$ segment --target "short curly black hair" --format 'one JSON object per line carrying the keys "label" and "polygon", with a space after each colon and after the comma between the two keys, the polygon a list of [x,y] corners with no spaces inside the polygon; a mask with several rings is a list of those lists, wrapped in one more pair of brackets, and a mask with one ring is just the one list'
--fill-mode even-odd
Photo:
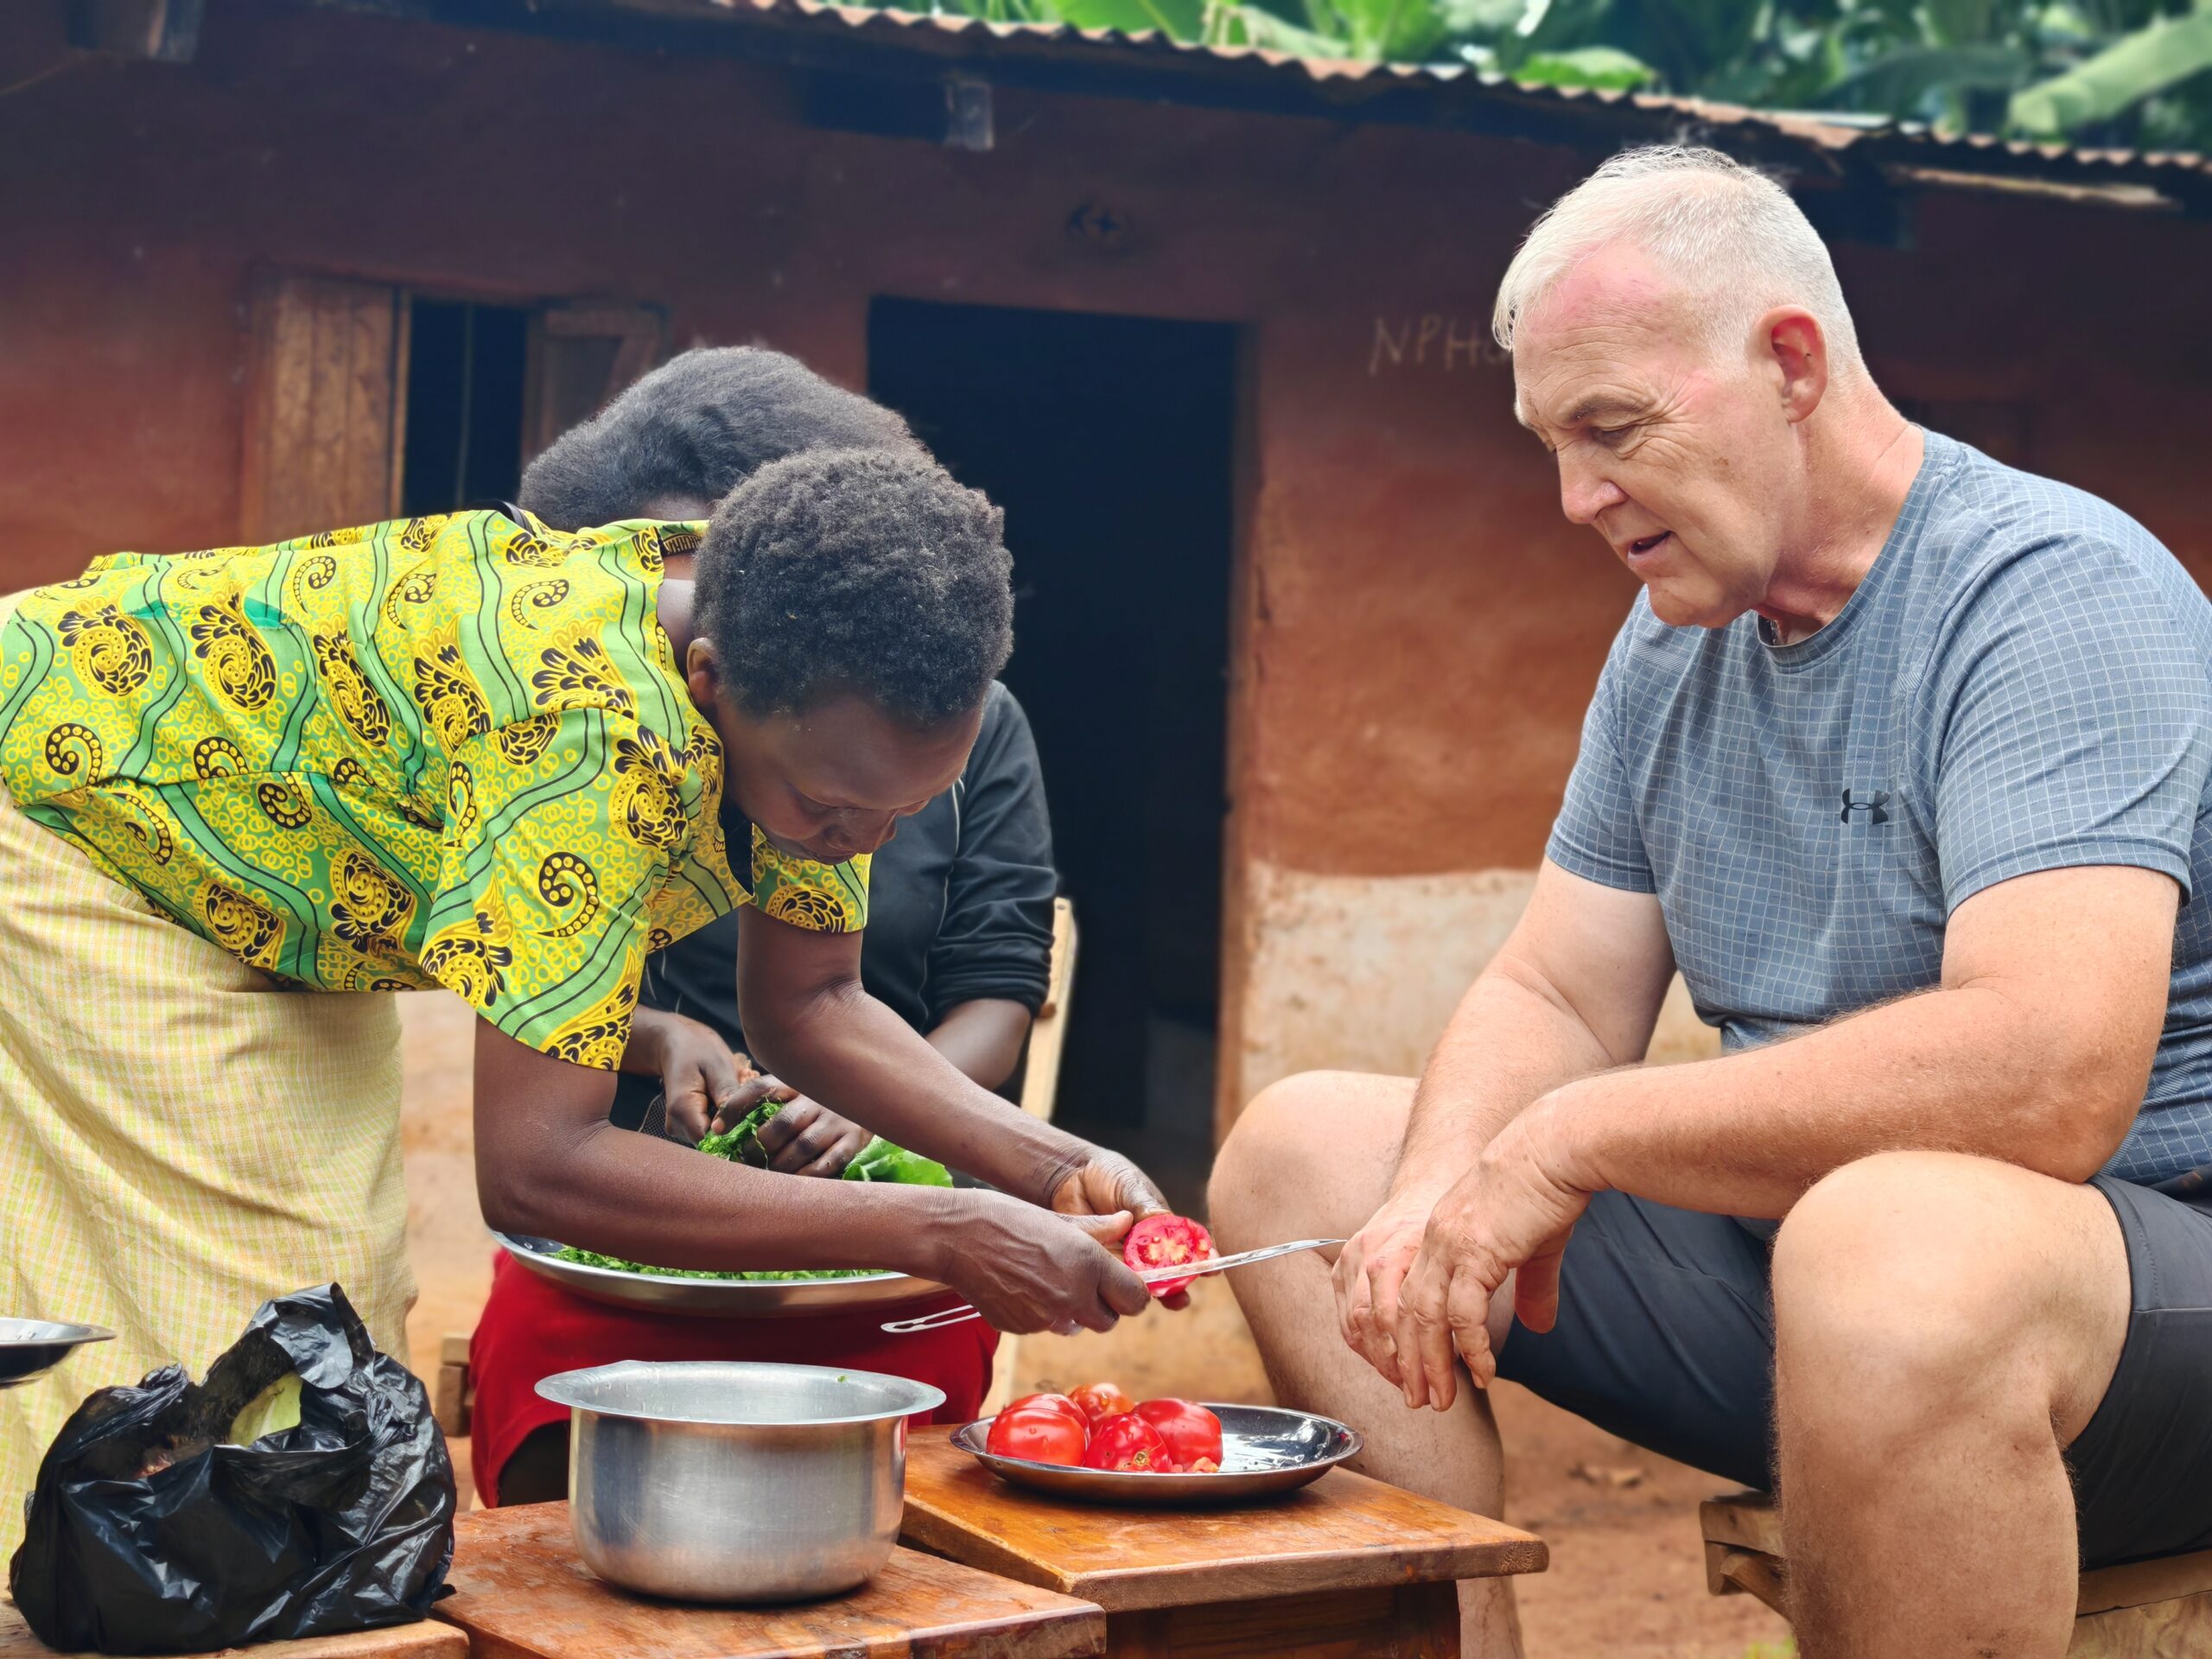
{"label": "short curly black hair", "polygon": [[595,416],[563,433],[524,469],[517,502],[556,529],[575,530],[638,517],[656,497],[682,494],[716,502],[768,462],[816,448],[856,449],[916,455],[925,453],[899,416],[864,397],[832,384],[792,357],[760,347],[715,347],[688,350],[632,385]]}
{"label": "short curly black hair", "polygon": [[696,557],[696,622],[715,648],[724,679],[741,707],[753,715],[803,712],[841,690],[858,691],[904,724],[931,726],[978,707],[1012,652],[1012,560],[1003,543],[1003,512],[923,454],[817,450],[764,466],[719,505]]}

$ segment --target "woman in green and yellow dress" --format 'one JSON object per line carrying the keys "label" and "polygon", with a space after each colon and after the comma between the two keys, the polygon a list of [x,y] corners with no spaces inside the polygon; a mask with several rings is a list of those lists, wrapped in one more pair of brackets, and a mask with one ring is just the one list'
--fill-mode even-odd
{"label": "woman in green and yellow dress", "polygon": [[[1144,1287],[1101,1245],[1160,1198],[1128,1162],[1030,1118],[966,1080],[859,983],[868,854],[960,774],[1010,638],[1009,569],[996,510],[916,453],[804,454],[761,469],[702,524],[632,522],[563,534],[518,511],[412,519],[251,549],[99,559],[79,579],[14,597],[0,649],[0,1194],[9,1221],[0,1313],[106,1323],[123,1340],[79,1357],[57,1382],[0,1396],[0,1548],[11,1548],[38,1455],[83,1389],[172,1359],[203,1367],[264,1296],[330,1277],[343,1282],[382,1347],[398,1352],[408,1302],[393,989],[446,986],[474,1006],[479,1191],[490,1224],[629,1258],[711,1270],[878,1267],[948,1281],[1006,1330],[1108,1324],[1145,1306]],[[646,952],[741,906],[738,998],[756,1053],[782,1078],[891,1138],[993,1183],[998,1192],[791,1179],[612,1128],[607,1113]],[[663,578],[667,556],[696,550],[696,585]]]}

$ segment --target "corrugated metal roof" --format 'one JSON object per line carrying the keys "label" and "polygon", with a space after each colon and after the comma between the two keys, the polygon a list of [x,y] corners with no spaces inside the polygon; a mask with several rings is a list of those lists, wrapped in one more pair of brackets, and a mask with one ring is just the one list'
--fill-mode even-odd
{"label": "corrugated metal roof", "polygon": [[803,60],[899,54],[988,76],[1022,72],[1040,83],[1165,101],[1214,104],[1352,119],[1408,120],[1594,143],[1692,136],[1753,159],[1837,178],[1875,176],[1906,188],[2001,188],[2135,207],[2212,209],[2212,159],[2193,153],[2080,148],[1941,133],[1921,124],[1809,112],[1760,111],[1701,99],[1525,84],[1453,64],[1420,66],[1300,57],[1258,48],[1192,45],[1152,30],[1134,34],[799,0],[306,0],[474,24],[588,31],[592,19],[617,20],[628,30],[671,25],[694,40],[727,26],[734,47]]}

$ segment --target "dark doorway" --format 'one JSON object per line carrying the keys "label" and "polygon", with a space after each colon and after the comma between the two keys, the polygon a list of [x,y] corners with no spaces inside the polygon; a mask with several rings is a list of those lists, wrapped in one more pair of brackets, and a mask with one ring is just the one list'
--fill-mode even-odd
{"label": "dark doorway", "polygon": [[399,509],[406,516],[438,513],[513,497],[521,473],[525,373],[530,310],[417,296],[410,300],[404,437]]}
{"label": "dark doorway", "polygon": [[1232,326],[878,299],[870,311],[870,391],[904,415],[950,470],[1004,506],[1016,569],[1016,653],[1005,677],[1027,710],[1040,750],[1064,888],[1074,903],[1082,939],[1056,1115],[1071,1129],[1141,1157],[1179,1206],[1197,1206],[1211,1155],[1219,964],[1236,338]]}

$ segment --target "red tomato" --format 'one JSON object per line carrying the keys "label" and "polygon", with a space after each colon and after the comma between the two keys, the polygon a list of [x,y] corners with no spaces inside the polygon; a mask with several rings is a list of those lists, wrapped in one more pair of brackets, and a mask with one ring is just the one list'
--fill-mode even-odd
{"label": "red tomato", "polygon": [[1025,1411],[1003,1411],[994,1419],[987,1437],[987,1448],[992,1454],[1040,1463],[1077,1467],[1086,1454],[1084,1432],[1057,1409],[1033,1408]]}
{"label": "red tomato", "polygon": [[[1131,1268],[1139,1272],[1202,1262],[1217,1255],[1208,1231],[1200,1224],[1185,1217],[1170,1215],[1154,1215],[1135,1224],[1125,1238],[1124,1260]],[[1153,1282],[1149,1287],[1154,1298],[1162,1298],[1187,1288],[1198,1275]]]}
{"label": "red tomato", "polygon": [[1072,1401],[1080,1409],[1092,1427],[1109,1419],[1131,1412],[1135,1408],[1135,1401],[1115,1383],[1098,1382],[1073,1391]]}
{"label": "red tomato", "polygon": [[1013,1402],[1006,1409],[1009,1412],[1044,1409],[1058,1411],[1084,1431],[1087,1439],[1091,1421],[1080,1406],[1067,1395],[1055,1393],[1033,1393]]}
{"label": "red tomato", "polygon": [[1223,1453],[1223,1435],[1220,1420],[1207,1408],[1186,1400],[1166,1398],[1144,1402],[1135,1408],[1135,1416],[1152,1424],[1161,1437],[1179,1472],[1217,1471]]}
{"label": "red tomato", "polygon": [[1131,1412],[1108,1420],[1098,1426],[1083,1458],[1084,1466],[1093,1469],[1145,1472],[1167,1472],[1171,1462],[1165,1442],[1154,1427]]}

